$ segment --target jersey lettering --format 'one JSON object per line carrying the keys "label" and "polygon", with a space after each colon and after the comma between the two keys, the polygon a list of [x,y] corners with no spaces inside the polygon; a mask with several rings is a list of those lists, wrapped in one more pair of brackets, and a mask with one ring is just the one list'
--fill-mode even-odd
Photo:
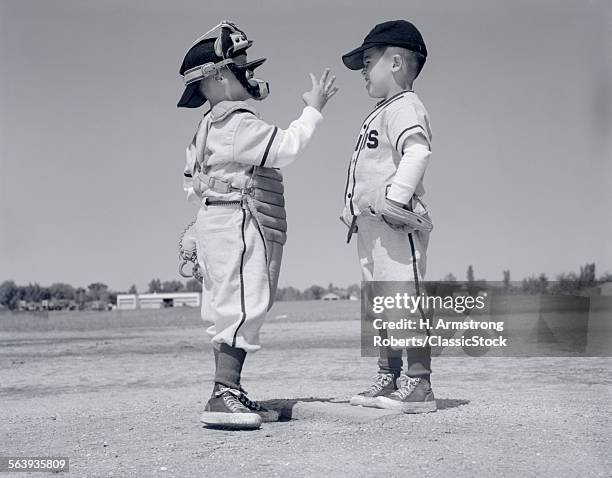
{"label": "jersey lettering", "polygon": [[378,139],[378,134],[379,134],[377,130],[371,130],[368,135],[368,141],[366,144],[369,149],[375,149],[377,148],[379,144]]}

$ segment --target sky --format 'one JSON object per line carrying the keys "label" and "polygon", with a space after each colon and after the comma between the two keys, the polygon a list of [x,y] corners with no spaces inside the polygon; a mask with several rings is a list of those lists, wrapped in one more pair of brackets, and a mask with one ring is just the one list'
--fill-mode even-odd
{"label": "sky", "polygon": [[365,2],[312,0],[308,2],[120,1],[0,1],[0,280],[47,285],[59,281],[83,286],[100,280],[116,290],[125,290],[133,283],[142,291],[152,278],[177,279],[178,236],[196,212],[182,193],[184,151],[204,110],[176,109],[183,86],[177,71],[186,49],[193,40],[223,19],[234,20],[255,43],[249,52],[251,58],[268,57],[257,73],[271,83],[271,97],[255,104],[267,121],[285,127],[302,112],[301,94],[309,87],[308,73],[331,67],[340,90],[323,112],[325,118],[304,156],[284,170],[289,230],[279,285],[303,288],[313,284],[349,284],[361,281],[355,243],[345,244],[346,228],[340,223],[345,175],[359,127],[376,101],[367,96],[362,76],[343,67],[340,55],[359,45],[373,25],[391,19],[407,18],[421,29],[430,55],[414,87],[430,113],[433,132],[433,155],[425,180],[425,198],[435,225],[429,246],[427,280],[438,280],[450,272],[462,280],[471,263],[478,279],[501,280],[503,270],[510,268],[513,280],[544,272],[551,278],[595,261],[598,274],[612,270],[612,164],[610,107],[612,18],[608,2],[446,0]]}

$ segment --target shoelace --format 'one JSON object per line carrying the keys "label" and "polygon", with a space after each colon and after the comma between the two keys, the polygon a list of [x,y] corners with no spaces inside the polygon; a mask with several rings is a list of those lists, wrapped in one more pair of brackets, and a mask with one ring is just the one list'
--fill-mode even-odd
{"label": "shoelace", "polygon": [[421,379],[417,377],[410,377],[405,375],[401,375],[398,379],[398,389],[391,394],[396,396],[402,400],[409,396],[419,383]]}
{"label": "shoelace", "polygon": [[258,402],[254,401],[251,400],[246,397],[246,394],[242,394],[240,398],[239,399],[242,404],[248,408],[252,410],[259,411],[265,411],[265,408],[261,406]]}
{"label": "shoelace", "polygon": [[242,391],[226,387],[222,387],[217,391],[215,393],[215,397],[218,397],[222,396],[224,402],[233,412],[237,412],[244,411],[245,408],[248,408],[242,403],[241,396],[243,395]]}
{"label": "shoelace", "polygon": [[[251,400],[246,397],[247,393],[244,389],[239,390],[230,388],[222,387],[215,394],[216,397],[220,396],[228,392],[229,395],[224,396],[224,401],[232,411],[238,411],[234,408],[241,405],[251,410],[258,411],[265,411],[267,410],[257,402]],[[237,399],[238,403],[235,403]]]}
{"label": "shoelace", "polygon": [[369,392],[377,392],[381,390],[390,383],[392,382],[393,376],[389,374],[378,374],[373,377],[374,383],[369,387]]}

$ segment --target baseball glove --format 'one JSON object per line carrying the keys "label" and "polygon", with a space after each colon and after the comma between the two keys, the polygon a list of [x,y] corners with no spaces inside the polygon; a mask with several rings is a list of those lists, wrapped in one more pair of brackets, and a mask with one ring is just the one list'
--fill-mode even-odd
{"label": "baseball glove", "polygon": [[369,207],[370,212],[374,215],[381,218],[387,225],[396,230],[408,230],[429,232],[433,229],[433,225],[423,204],[415,195],[410,202],[415,205],[412,211],[410,206],[397,203],[386,198],[386,188],[384,194],[380,193],[374,197],[372,203]]}
{"label": "baseball glove", "polygon": [[393,227],[395,226],[404,227],[418,231],[430,232],[433,228],[433,224],[429,219],[426,212],[424,214],[413,212],[406,208],[395,204],[388,200],[386,200],[384,206],[379,214],[386,223]]}

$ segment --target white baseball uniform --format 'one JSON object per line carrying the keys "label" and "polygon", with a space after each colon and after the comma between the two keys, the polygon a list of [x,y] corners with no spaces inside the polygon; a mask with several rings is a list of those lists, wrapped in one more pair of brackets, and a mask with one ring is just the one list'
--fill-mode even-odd
{"label": "white baseball uniform", "polygon": [[364,281],[392,280],[397,281],[419,281],[424,277],[426,268],[426,252],[430,233],[418,231],[410,233],[394,230],[373,214],[370,208],[386,197],[403,204],[411,204],[414,211],[425,213],[425,207],[420,199],[424,194],[423,179],[430,157],[432,135],[427,111],[417,95],[411,91],[404,91],[380,103],[366,118],[362,125],[348,171],[345,192],[345,207],[342,218],[350,225],[356,215],[358,251]]}
{"label": "white baseball uniform", "polygon": [[[405,281],[414,283],[413,295],[420,295],[419,283],[424,278],[426,267],[426,254],[429,237],[429,232],[417,231],[413,232],[393,229],[374,213],[387,198],[410,206],[415,213],[428,214],[420,198],[424,194],[423,179],[431,153],[430,145],[432,137],[428,114],[423,104],[413,91],[404,91],[378,104],[363,122],[347,175],[343,220],[348,224],[357,226],[358,251],[363,281]],[[431,373],[431,349],[407,348],[407,374],[417,376]],[[398,373],[402,366],[402,350],[380,347],[378,361],[379,371]]]}
{"label": "white baseball uniform", "polygon": [[[262,233],[250,211],[239,204],[209,205],[209,201],[239,201],[243,195],[238,189],[245,187],[255,166],[278,168],[290,164],[304,151],[323,115],[310,106],[305,107],[300,117],[283,130],[262,120],[252,106],[244,102],[221,101],[201,121],[194,139],[187,149],[187,159],[184,174],[184,186],[188,199],[200,206],[195,226],[197,234],[196,242],[199,264],[204,276],[203,285],[202,318],[214,322],[207,330],[214,344],[225,343],[252,353],[260,348],[259,332],[275,293],[283,246],[271,243],[272,250],[266,250]],[[223,193],[210,189],[202,191],[204,201],[194,192],[194,178],[204,161],[208,176],[224,184],[230,184],[234,189],[230,192]],[[274,255],[272,262],[276,270],[270,272],[267,260]]]}

